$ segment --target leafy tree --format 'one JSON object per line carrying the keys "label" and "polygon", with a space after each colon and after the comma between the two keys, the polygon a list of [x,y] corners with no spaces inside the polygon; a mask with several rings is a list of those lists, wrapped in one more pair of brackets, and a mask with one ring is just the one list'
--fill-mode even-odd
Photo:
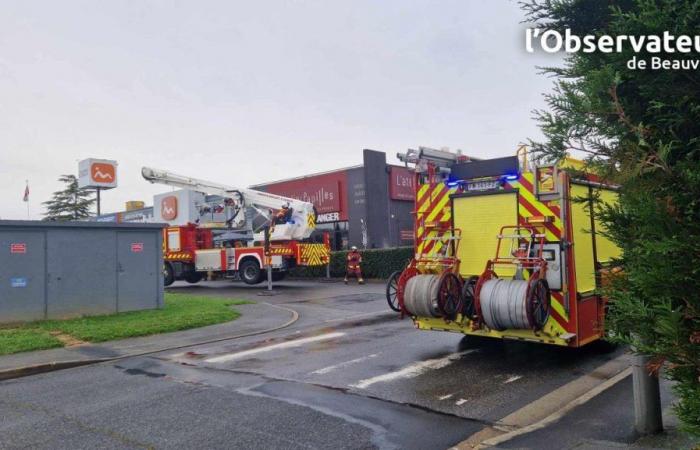
{"label": "leafy tree", "polygon": [[[566,56],[561,67],[543,68],[544,72],[556,77],[554,91],[544,97],[549,108],[534,112],[546,139],[530,143],[540,159],[557,160],[571,148],[586,156],[586,162],[604,176],[621,186],[618,206],[600,208],[610,236],[623,250],[623,255],[617,263],[622,270],[611,276],[606,292],[611,302],[607,325],[614,337],[653,357],[651,370],[665,369],[663,373],[674,381],[679,400],[676,410],[686,430],[700,435],[700,70],[629,70],[626,62],[635,55],[628,45],[622,53],[573,53]],[[667,31],[676,36],[684,35],[695,36],[700,28],[700,1],[690,0],[531,0],[521,3],[528,21],[541,28],[563,31],[568,27],[574,35],[660,35]],[[648,60],[653,56],[669,59],[700,59],[697,53],[649,54],[641,52],[636,58]]]}
{"label": "leafy tree", "polygon": [[91,208],[95,202],[92,191],[79,188],[77,178],[73,175],[62,175],[58,180],[66,185],[65,189],[53,193],[51,200],[42,203],[47,209],[44,220],[59,221],[67,221],[83,219],[91,215]]}

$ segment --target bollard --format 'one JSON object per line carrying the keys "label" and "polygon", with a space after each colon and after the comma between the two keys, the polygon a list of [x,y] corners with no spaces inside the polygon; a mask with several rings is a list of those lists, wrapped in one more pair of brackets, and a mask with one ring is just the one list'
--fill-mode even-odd
{"label": "bollard", "polygon": [[640,434],[645,435],[658,433],[663,430],[662,414],[660,398],[660,394],[659,379],[657,375],[650,374],[647,368],[650,357],[643,355],[635,355],[633,363],[633,386],[635,417],[635,430]]}
{"label": "bollard", "polygon": [[329,280],[331,279],[330,272],[330,261],[326,266],[326,279]]}
{"label": "bollard", "polygon": [[268,291],[272,291],[272,267],[269,263],[267,266],[267,289]]}

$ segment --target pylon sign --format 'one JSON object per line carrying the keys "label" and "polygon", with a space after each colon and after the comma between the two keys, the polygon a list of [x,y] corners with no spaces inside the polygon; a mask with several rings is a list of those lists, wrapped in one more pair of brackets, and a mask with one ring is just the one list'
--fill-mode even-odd
{"label": "pylon sign", "polygon": [[80,188],[90,188],[111,189],[117,187],[117,162],[112,160],[88,158],[79,162],[79,172],[78,183]]}

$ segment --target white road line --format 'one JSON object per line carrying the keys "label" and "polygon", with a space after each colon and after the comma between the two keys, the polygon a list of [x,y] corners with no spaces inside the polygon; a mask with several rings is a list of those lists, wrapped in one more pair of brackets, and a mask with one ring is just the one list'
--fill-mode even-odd
{"label": "white road line", "polygon": [[326,374],[335,370],[345,367],[376,357],[380,354],[370,354],[370,355],[351,360],[319,369],[310,373],[313,374]]}
{"label": "white road line", "polygon": [[242,358],[248,356],[259,353],[267,352],[275,350],[295,347],[319,341],[332,339],[344,336],[346,334],[342,332],[335,332],[326,334],[288,341],[264,347],[257,348],[240,352],[228,354],[206,359],[203,361],[210,363],[224,362]]}
{"label": "white road line", "polygon": [[466,400],[468,399],[463,399],[461,398],[456,402],[455,403],[456,406],[460,406],[468,401]]}
{"label": "white road line", "polygon": [[469,350],[450,354],[442,358],[423,361],[407,366],[397,371],[384,374],[370,378],[361,380],[355,384],[351,384],[350,387],[360,389],[364,389],[374,384],[382,382],[387,382],[403,378],[413,378],[429,370],[439,369],[449,365],[463,356],[477,350]]}
{"label": "white road line", "polygon": [[329,319],[322,322],[326,323],[342,321],[345,321],[362,317],[371,316],[376,316],[380,314],[386,314],[387,312],[386,308],[384,308],[378,311],[377,311],[358,314],[334,319]]}
{"label": "white road line", "polygon": [[518,380],[522,378],[523,377],[519,375],[515,375],[510,377],[502,383],[504,384],[508,384]]}
{"label": "white road line", "polygon": [[450,398],[455,394],[448,394],[446,395],[444,395],[437,398],[440,400],[445,400]]}

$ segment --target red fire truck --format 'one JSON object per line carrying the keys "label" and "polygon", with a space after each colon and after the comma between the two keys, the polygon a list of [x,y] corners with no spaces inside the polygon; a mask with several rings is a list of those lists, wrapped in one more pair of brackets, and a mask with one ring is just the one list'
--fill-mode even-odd
{"label": "red fire truck", "polygon": [[[294,266],[321,266],[329,264],[330,254],[329,238],[325,234],[323,243],[306,242],[315,228],[317,214],[312,204],[294,199],[249,189],[232,187],[180,175],[160,170],[145,167],[141,170],[143,177],[153,183],[159,183],[217,196],[221,209],[225,211],[226,220],[222,223],[197,224],[193,223],[169,227],[164,230],[163,246],[164,256],[164,281],[166,286],[179,279],[195,284],[206,276],[223,277],[238,277],[247,284],[258,284],[266,278],[264,267],[272,266],[272,281],[280,281]],[[253,217],[256,212],[264,216],[267,225],[261,230],[253,229]]]}

